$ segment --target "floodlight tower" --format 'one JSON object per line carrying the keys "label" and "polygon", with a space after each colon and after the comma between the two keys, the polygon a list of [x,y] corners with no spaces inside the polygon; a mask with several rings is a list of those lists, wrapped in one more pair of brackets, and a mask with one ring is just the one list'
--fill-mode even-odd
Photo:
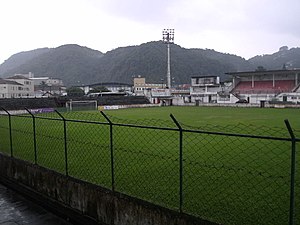
{"label": "floodlight tower", "polygon": [[171,80],[170,63],[170,44],[173,44],[174,42],[174,29],[164,29],[162,33],[163,35],[163,42],[167,44],[167,88],[171,89]]}

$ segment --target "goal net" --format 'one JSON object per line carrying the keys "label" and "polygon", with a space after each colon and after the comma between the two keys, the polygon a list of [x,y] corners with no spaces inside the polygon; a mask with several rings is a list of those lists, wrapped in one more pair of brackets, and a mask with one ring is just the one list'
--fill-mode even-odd
{"label": "goal net", "polygon": [[66,102],[66,107],[68,111],[80,111],[97,110],[97,102],[96,100],[82,101],[73,101],[71,100]]}

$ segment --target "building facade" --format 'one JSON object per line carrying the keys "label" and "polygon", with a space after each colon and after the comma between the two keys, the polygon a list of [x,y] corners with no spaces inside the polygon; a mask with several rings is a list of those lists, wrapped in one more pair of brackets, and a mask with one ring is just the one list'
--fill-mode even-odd
{"label": "building facade", "polygon": [[45,77],[34,77],[34,75],[32,75],[29,79],[33,81],[34,83],[35,96],[38,97],[48,96],[49,97],[56,95],[56,96],[60,96],[66,94],[66,88],[64,85],[62,80],[57,78]]}
{"label": "building facade", "polygon": [[33,82],[29,79],[23,76],[19,75],[16,75],[2,80],[0,84],[1,93],[0,97],[3,98],[16,98],[29,97],[33,97],[34,95],[34,86]]}
{"label": "building facade", "polygon": [[229,92],[231,87],[231,83],[222,83],[220,82],[220,78],[217,76],[196,76],[191,78],[191,85],[190,90],[191,102],[195,102],[196,104],[203,103],[229,103],[230,99],[230,97]]}
{"label": "building facade", "polygon": [[172,102],[173,98],[170,89],[166,88],[166,84],[162,83],[156,84],[158,83],[146,83],[146,79],[140,76],[139,76],[135,78],[134,79],[134,84],[133,88],[135,96],[143,96],[147,97],[152,104],[171,105],[172,105]]}
{"label": "building facade", "polygon": [[132,85],[124,83],[116,82],[100,82],[102,83],[98,83],[87,85],[80,85],[79,87],[83,90],[85,94],[87,94],[92,91],[100,87],[103,88],[107,89],[109,92],[114,93],[124,93],[128,94],[132,93]]}
{"label": "building facade", "polygon": [[151,91],[153,90],[155,92],[159,92],[159,93],[166,89],[166,84],[162,83],[161,84],[153,83],[146,83],[146,79],[144,77],[138,76],[136,79],[135,77],[133,81],[134,85],[133,88],[133,92],[138,96],[147,96],[151,95]]}
{"label": "building facade", "polygon": [[31,73],[25,74],[15,74],[15,75],[1,80],[0,85],[0,98],[8,98],[41,97],[57,95],[61,95],[65,92],[66,88],[65,88],[61,79],[58,79],[46,77],[34,77],[34,74],[30,72]]}
{"label": "building facade", "polygon": [[18,98],[21,93],[19,92],[23,89],[23,85],[17,82],[3,79],[0,79],[0,98]]}

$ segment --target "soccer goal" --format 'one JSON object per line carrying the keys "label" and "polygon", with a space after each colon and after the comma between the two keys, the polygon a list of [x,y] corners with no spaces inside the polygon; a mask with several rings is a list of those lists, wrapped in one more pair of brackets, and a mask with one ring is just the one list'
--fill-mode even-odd
{"label": "soccer goal", "polygon": [[78,101],[73,101],[71,100],[66,102],[66,107],[68,111],[84,111],[93,110],[97,110],[98,104],[97,106],[97,101],[95,100]]}

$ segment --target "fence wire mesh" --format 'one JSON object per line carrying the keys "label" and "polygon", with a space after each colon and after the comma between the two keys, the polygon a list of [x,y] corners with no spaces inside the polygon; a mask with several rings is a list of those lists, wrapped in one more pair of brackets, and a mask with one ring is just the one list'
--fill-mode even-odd
{"label": "fence wire mesh", "polygon": [[[296,164],[296,169],[295,174],[296,172],[295,185],[295,210],[294,215],[295,223],[293,224],[298,225],[300,224],[300,199],[299,201],[300,197],[300,156],[299,152],[300,148],[300,142],[297,142],[296,145],[296,161],[295,166]],[[299,137],[298,135],[297,137]]]}
{"label": "fence wire mesh", "polygon": [[178,152],[173,150],[178,149],[178,133],[164,130],[150,129],[127,127],[114,127],[115,177],[117,191],[121,192],[159,204],[163,206],[174,208],[178,208],[178,173],[179,169]]}
{"label": "fence wire mesh", "polygon": [[[292,140],[287,129],[276,127],[258,126],[241,124],[226,126],[207,125],[199,127],[195,127],[172,121],[162,120],[126,120],[93,112],[68,112],[62,113],[55,112],[35,115],[26,114],[22,115],[9,115],[1,112],[0,119],[0,151],[13,157],[20,158],[73,177],[86,181],[175,210],[189,214],[214,222],[226,225],[252,225],[256,224],[271,225],[300,224],[299,205],[300,191],[299,154],[296,154],[295,186],[293,224],[289,220],[291,196],[291,178],[293,174],[291,170]],[[300,149],[300,141],[296,139],[296,149]],[[293,130],[297,138],[300,130]]]}
{"label": "fence wire mesh", "polygon": [[[224,224],[288,224],[290,173],[290,143],[281,141],[234,137],[221,136],[204,134],[195,134],[185,133],[184,144],[185,148],[184,157],[184,197],[185,201],[184,209],[212,221]],[[247,212],[247,220],[245,220],[245,212]],[[269,217],[265,215],[274,215]]]}
{"label": "fence wire mesh", "polygon": [[28,161],[33,162],[34,162],[34,151],[31,150],[34,148],[33,140],[34,142],[33,133],[33,129],[32,120],[30,116],[14,116],[16,115],[12,116],[11,125],[12,137],[12,147],[13,155],[18,158],[21,158]]}
{"label": "fence wire mesh", "polygon": [[68,122],[67,126],[68,130],[67,136],[68,158],[68,163],[69,175],[74,177],[100,185],[108,188],[111,187],[110,145],[109,126],[105,126],[97,124],[72,122]]}
{"label": "fence wire mesh", "polygon": [[10,129],[9,120],[9,116],[4,114],[5,115],[0,115],[0,135],[1,139],[0,144],[0,150],[1,152],[6,154],[10,154],[11,150],[10,151],[11,146],[10,141]]}
{"label": "fence wire mesh", "polygon": [[59,172],[65,174],[65,168],[64,141],[64,132],[63,121],[56,119],[57,120],[51,119],[52,120],[41,118],[36,118],[36,130],[37,160],[37,164],[45,167]]}

